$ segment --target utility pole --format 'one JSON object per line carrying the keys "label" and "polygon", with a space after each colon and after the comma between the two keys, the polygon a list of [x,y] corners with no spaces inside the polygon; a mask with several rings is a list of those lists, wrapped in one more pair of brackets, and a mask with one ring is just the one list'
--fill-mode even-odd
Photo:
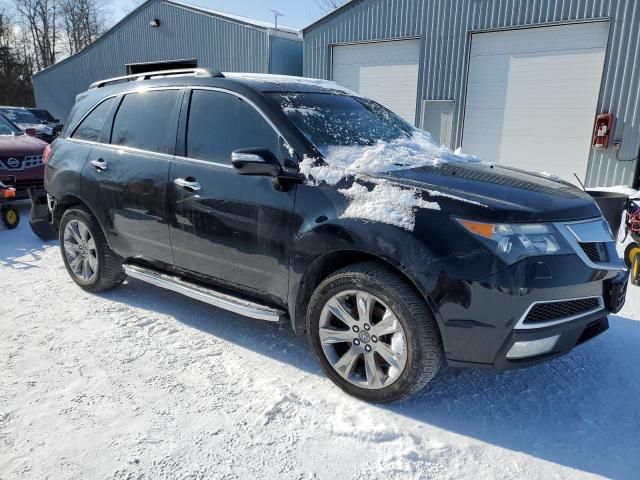
{"label": "utility pole", "polygon": [[278,17],[283,16],[284,16],[284,14],[274,9],[270,9],[274,16],[275,34],[274,36],[277,37],[278,35]]}

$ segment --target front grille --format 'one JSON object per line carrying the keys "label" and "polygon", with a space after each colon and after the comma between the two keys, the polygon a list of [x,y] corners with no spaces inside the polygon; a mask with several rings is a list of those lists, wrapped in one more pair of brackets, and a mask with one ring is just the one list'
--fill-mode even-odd
{"label": "front grille", "polygon": [[0,158],[0,167],[9,170],[20,170],[37,167],[43,164],[43,159],[42,155],[34,155],[36,156],[13,157]]}
{"label": "front grille", "polygon": [[598,297],[581,299],[541,303],[535,304],[528,313],[524,321],[525,324],[538,323],[561,320],[567,318],[581,315],[597,309],[602,306]]}
{"label": "front grille", "polygon": [[607,259],[606,249],[604,244],[600,242],[593,243],[581,243],[579,244],[582,249],[589,259],[591,261],[595,263],[605,262]]}

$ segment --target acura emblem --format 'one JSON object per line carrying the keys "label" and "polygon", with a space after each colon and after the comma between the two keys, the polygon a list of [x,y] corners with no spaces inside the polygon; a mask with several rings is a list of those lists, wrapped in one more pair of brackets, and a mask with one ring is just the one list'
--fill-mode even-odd
{"label": "acura emblem", "polygon": [[9,158],[6,163],[7,163],[7,166],[11,168],[16,168],[20,166],[20,162],[18,159],[14,158]]}

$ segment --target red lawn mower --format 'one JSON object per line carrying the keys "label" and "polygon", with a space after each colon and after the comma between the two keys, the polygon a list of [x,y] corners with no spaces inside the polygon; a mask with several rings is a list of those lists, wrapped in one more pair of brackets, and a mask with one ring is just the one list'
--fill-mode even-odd
{"label": "red lawn mower", "polygon": [[14,198],[16,194],[15,183],[15,179],[12,177],[0,177],[0,219],[7,229],[13,229],[17,227],[20,220],[20,216],[18,210],[9,204],[7,200]]}

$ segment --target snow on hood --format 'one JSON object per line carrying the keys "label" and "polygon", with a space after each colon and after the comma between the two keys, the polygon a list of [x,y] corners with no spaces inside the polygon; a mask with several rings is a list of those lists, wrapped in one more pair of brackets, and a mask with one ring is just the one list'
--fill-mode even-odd
{"label": "snow on hood", "polygon": [[[439,203],[425,201],[417,188],[400,186],[386,180],[373,179],[366,174],[384,173],[396,170],[438,165],[453,162],[480,162],[478,158],[462,154],[461,150],[453,152],[447,147],[437,145],[431,138],[429,133],[416,129],[410,137],[401,137],[388,142],[379,141],[372,146],[330,146],[322,164],[318,159],[306,158],[300,163],[300,170],[307,178],[308,184],[317,185],[323,182],[334,186],[347,177],[355,177],[354,182],[350,188],[337,190],[351,200],[345,211],[341,214],[341,218],[356,218],[390,224],[412,231],[415,225],[415,211],[421,208],[440,210]],[[433,196],[447,196],[429,189],[428,193]],[[364,179],[374,185],[372,190],[362,183]]]}
{"label": "snow on hood", "polygon": [[337,190],[351,200],[349,204],[340,217],[360,219],[394,225],[412,231],[415,226],[415,209],[422,208],[440,210],[439,203],[425,201],[418,190],[414,188],[401,188],[385,180],[375,180],[371,191],[364,185],[354,182],[350,188]]}

